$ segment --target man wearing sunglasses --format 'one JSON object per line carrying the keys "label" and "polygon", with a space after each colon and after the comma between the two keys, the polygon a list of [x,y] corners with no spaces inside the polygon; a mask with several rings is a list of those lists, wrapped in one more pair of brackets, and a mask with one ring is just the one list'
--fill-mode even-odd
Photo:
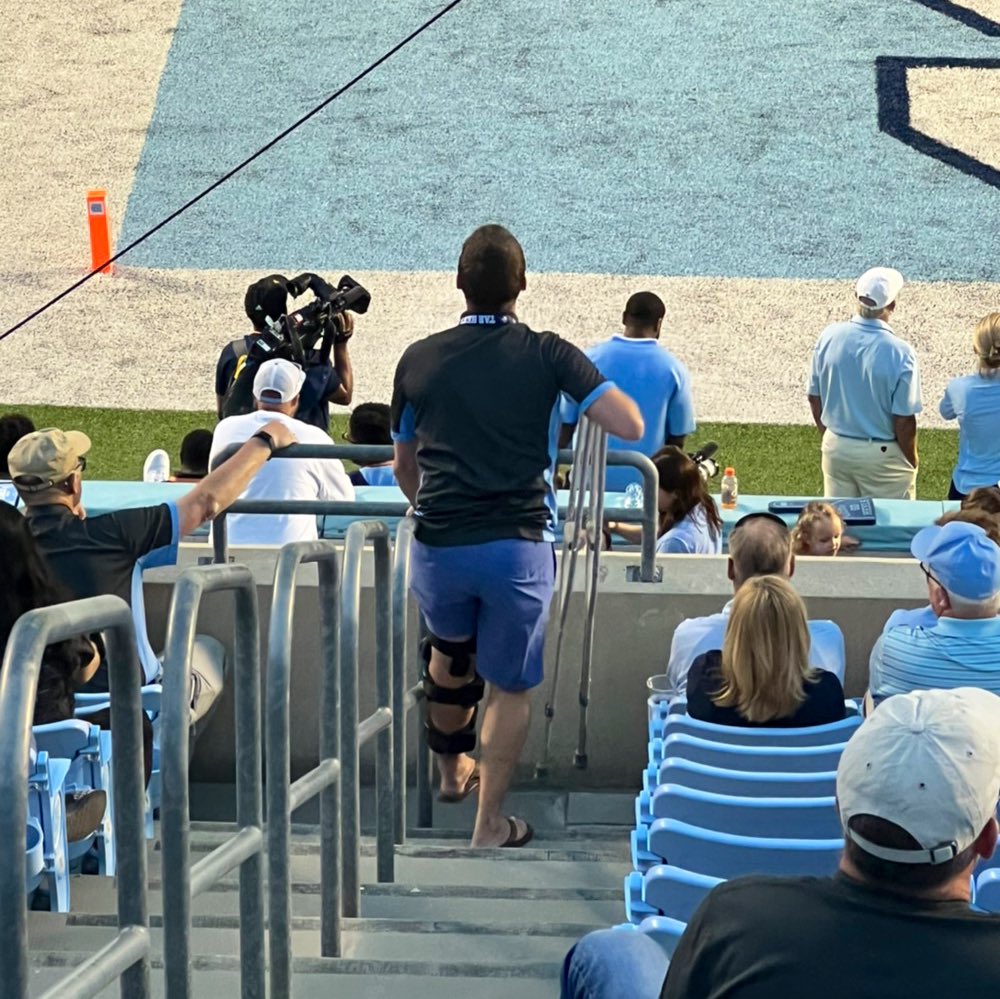
{"label": "man wearing sunglasses", "polygon": [[898,615],[896,627],[891,620],[874,648],[870,662],[869,689],[874,705],[889,696],[918,689],[976,687],[1000,694],[1000,557],[1000,548],[981,526],[956,519],[941,526],[933,524],[916,534],[910,547],[925,576],[933,621],[926,611]]}

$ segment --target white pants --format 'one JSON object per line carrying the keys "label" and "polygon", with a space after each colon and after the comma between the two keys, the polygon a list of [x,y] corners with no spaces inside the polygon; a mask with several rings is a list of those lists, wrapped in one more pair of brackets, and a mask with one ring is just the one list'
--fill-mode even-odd
{"label": "white pants", "polygon": [[822,468],[824,480],[824,496],[829,497],[851,497],[866,496],[889,499],[915,499],[917,470],[905,457],[897,442],[853,439],[839,436],[826,429],[822,439]]}

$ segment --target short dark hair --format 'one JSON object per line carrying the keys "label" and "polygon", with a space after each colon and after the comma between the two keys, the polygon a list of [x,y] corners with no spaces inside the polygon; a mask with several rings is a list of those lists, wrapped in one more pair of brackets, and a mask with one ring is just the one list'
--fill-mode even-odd
{"label": "short dark hair", "polygon": [[266,316],[274,320],[287,313],[288,280],[281,274],[270,274],[251,284],[247,289],[244,302],[245,312],[256,330],[264,330]]}
{"label": "short dark hair", "polygon": [[624,311],[625,323],[643,327],[653,326],[665,316],[666,309],[663,301],[654,293],[647,291],[643,291],[632,294],[626,304]]}
{"label": "short dark hair", "polygon": [[479,308],[495,310],[517,298],[521,290],[525,273],[525,259],[522,247],[516,238],[503,226],[491,224],[476,229],[464,242],[458,264],[460,286],[468,301]]}
{"label": "short dark hair", "polygon": [[208,466],[213,436],[211,431],[204,429],[197,429],[190,432],[183,438],[180,449],[181,471],[190,475],[198,475],[204,477],[208,472]]}
{"label": "short dark hair", "polygon": [[[869,880],[888,886],[895,886],[905,891],[923,891],[937,888],[947,883],[971,866],[975,858],[975,849],[972,845],[947,862],[940,864],[906,864],[884,860],[866,852],[849,837],[845,837],[845,856]],[[860,814],[851,817],[848,824],[850,829],[876,845],[899,850],[920,850],[922,845],[900,826],[887,820],[868,814]]]}
{"label": "short dark hair", "polygon": [[383,403],[369,402],[358,405],[351,413],[346,437],[352,443],[362,445],[383,445],[392,443],[390,428],[390,406]]}
{"label": "short dark hair", "polygon": [[10,451],[19,440],[36,429],[32,420],[23,414],[11,413],[0,417],[0,478],[10,478],[10,472],[8,462]]}

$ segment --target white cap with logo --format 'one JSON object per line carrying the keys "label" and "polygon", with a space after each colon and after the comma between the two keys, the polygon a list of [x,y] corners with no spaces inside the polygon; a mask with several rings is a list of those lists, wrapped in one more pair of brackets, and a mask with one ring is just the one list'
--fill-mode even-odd
{"label": "white cap with logo", "polygon": [[904,280],[902,274],[893,268],[877,267],[868,270],[860,276],[856,284],[856,294],[859,301],[868,308],[883,309],[895,301],[904,285]]}
{"label": "white cap with logo", "polygon": [[[939,864],[949,861],[970,846],[996,812],[1000,790],[1000,697],[979,688],[959,688],[950,690],[925,690],[887,697],[854,734],[843,751],[837,772],[837,800],[845,835],[867,853],[888,861],[907,864]],[[872,815],[899,826],[921,845],[921,849],[904,850],[885,847],[865,839],[850,828],[850,820],[856,815]]]}
{"label": "white cap with logo", "polygon": [[261,364],[254,378],[253,393],[256,399],[269,403],[287,403],[299,395],[306,376],[303,370],[298,364],[286,359],[276,358]]}

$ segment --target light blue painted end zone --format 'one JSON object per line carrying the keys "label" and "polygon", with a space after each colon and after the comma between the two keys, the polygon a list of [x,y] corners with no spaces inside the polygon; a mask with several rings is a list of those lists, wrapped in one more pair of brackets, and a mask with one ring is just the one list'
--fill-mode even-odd
{"label": "light blue painted end zone", "polygon": [[[205,269],[293,267],[419,270],[452,269],[461,239],[480,221],[503,220],[522,238],[533,270],[777,278],[846,278],[877,262],[891,261],[912,280],[995,280],[1000,235],[985,222],[1000,211],[1000,192],[877,131],[876,56],[995,58],[997,42],[912,0],[630,0],[547,0],[466,0],[429,32],[237,178],[131,254],[132,265]],[[426,0],[319,0],[309,5],[258,0],[186,0],[167,63],[123,226],[123,246],[325,97],[439,8]]]}

